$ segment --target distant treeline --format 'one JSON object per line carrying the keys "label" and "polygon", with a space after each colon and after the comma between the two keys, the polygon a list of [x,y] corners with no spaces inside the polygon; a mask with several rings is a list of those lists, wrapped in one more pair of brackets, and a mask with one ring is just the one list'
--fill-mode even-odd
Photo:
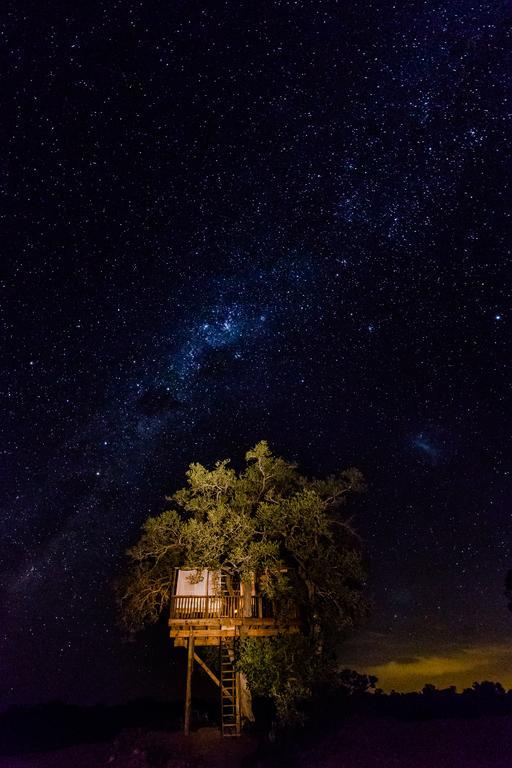
{"label": "distant treeline", "polygon": [[[430,684],[425,686],[421,692],[385,694],[377,686],[377,679],[344,669],[335,687],[316,691],[313,699],[304,704],[303,713],[305,723],[310,723],[312,733],[340,726],[351,717],[380,717],[407,720],[422,720],[438,718],[472,718],[487,715],[512,715],[512,690],[506,691],[500,683],[491,681],[475,682],[472,687],[458,693],[454,686],[441,690]],[[13,708],[0,715],[0,756],[51,750],[82,743],[110,740],[126,730],[160,730],[175,731],[182,727],[183,702],[160,702],[149,700],[138,700],[123,705],[111,706],[103,704],[92,706],[80,706],[54,702],[30,708]],[[219,724],[218,700],[214,699],[198,699],[193,702],[193,727]],[[257,720],[254,730],[265,737],[276,728],[275,713],[270,701],[255,698],[254,709]]]}
{"label": "distant treeline", "polygon": [[[485,715],[512,715],[512,690],[506,691],[501,683],[492,681],[475,682],[471,687],[458,692],[455,686],[441,689],[432,684],[426,684],[421,692],[398,693],[394,691],[387,694],[377,687],[377,678],[358,674],[350,670],[344,670],[341,676],[342,684],[336,689],[317,693],[315,697],[317,707],[321,698],[328,706],[321,711],[325,720],[325,709],[331,713],[329,719],[336,721],[342,715],[366,715],[414,720],[459,717],[477,717]],[[307,716],[315,720],[315,705],[307,708]]]}

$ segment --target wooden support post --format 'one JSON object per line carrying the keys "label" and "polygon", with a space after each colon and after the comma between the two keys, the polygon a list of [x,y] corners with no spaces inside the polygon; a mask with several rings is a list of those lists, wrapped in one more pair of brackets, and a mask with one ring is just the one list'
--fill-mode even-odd
{"label": "wooden support post", "polygon": [[222,693],[225,697],[232,698],[229,692],[222,686],[220,681],[217,677],[210,669],[197,653],[194,652],[194,659],[218,687],[222,688]]}
{"label": "wooden support post", "polygon": [[191,709],[192,695],[192,676],[194,657],[194,636],[191,634],[188,639],[187,677],[186,680],[186,692],[184,718],[184,734],[188,736],[190,732]]}
{"label": "wooden support post", "polygon": [[236,671],[236,697],[235,701],[236,727],[236,734],[239,735],[241,734],[241,675],[240,671]]}

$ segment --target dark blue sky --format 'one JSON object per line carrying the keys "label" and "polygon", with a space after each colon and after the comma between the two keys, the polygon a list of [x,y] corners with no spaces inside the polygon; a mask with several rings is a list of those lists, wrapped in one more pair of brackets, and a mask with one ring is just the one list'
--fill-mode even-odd
{"label": "dark blue sky", "polygon": [[346,658],[362,667],[410,659],[486,654],[512,686],[512,661],[502,659],[512,626],[501,591],[510,559],[512,442],[510,437],[512,292],[510,259],[511,13],[504,2],[331,2],[114,3],[106,1],[79,6],[8,3],[0,17],[2,96],[1,236],[4,343],[1,389],[4,405],[2,538],[2,702],[31,702],[56,696],[78,700],[130,696],[151,688],[172,654],[169,646],[152,653],[149,638],[125,648],[115,627],[111,583],[144,518],[163,509],[164,496],[182,483],[187,463],[231,456],[235,463],[260,438],[311,473],[323,474],[351,464],[362,468],[370,490],[354,512],[368,552],[369,588],[376,606],[368,627],[348,645]]}

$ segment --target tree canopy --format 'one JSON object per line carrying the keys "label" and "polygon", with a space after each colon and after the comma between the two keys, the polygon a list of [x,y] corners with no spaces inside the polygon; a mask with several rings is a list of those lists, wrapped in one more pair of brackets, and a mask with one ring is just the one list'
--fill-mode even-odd
{"label": "tree canopy", "polygon": [[237,473],[227,460],[218,461],[211,470],[195,462],[189,466],[186,486],[168,498],[169,508],[161,514],[146,521],[139,540],[128,552],[130,566],[120,592],[123,620],[128,628],[136,631],[148,623],[155,622],[168,607],[176,567],[221,570],[243,580],[257,574],[262,593],[282,606],[293,599],[303,619],[303,631],[300,636],[248,639],[241,642],[240,664],[248,679],[252,692],[271,696],[282,712],[300,697],[307,696],[315,679],[333,673],[336,647],[344,633],[366,613],[367,605],[362,593],[364,578],[360,541],[349,520],[341,514],[341,509],[348,495],[364,489],[360,471],[351,468],[324,479],[308,478],[299,473],[296,465],[272,454],[266,442],[262,441],[246,453],[246,467]]}

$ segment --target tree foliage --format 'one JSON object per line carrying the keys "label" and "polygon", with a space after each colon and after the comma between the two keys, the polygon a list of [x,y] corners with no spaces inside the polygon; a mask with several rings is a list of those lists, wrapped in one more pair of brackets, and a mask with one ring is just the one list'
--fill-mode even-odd
{"label": "tree foliage", "polygon": [[349,469],[322,480],[307,478],[299,473],[296,465],[272,454],[266,442],[262,441],[246,454],[246,467],[238,474],[225,459],[209,469],[197,463],[191,464],[187,473],[187,485],[168,498],[169,508],[157,517],[150,517],[144,525],[140,539],[128,552],[130,567],[120,591],[122,614],[125,625],[133,631],[155,621],[168,606],[176,567],[221,570],[242,580],[257,574],[261,591],[284,609],[291,598],[299,608],[303,622],[303,632],[299,636],[244,640],[240,646],[239,664],[247,676],[252,692],[273,697],[283,718],[288,717],[296,701],[310,693],[314,680],[329,674],[335,662],[335,649],[342,635],[366,612],[367,606],[362,594],[364,578],[360,542],[349,520],[341,514],[341,508],[349,494],[363,490],[363,481],[358,469]]}

